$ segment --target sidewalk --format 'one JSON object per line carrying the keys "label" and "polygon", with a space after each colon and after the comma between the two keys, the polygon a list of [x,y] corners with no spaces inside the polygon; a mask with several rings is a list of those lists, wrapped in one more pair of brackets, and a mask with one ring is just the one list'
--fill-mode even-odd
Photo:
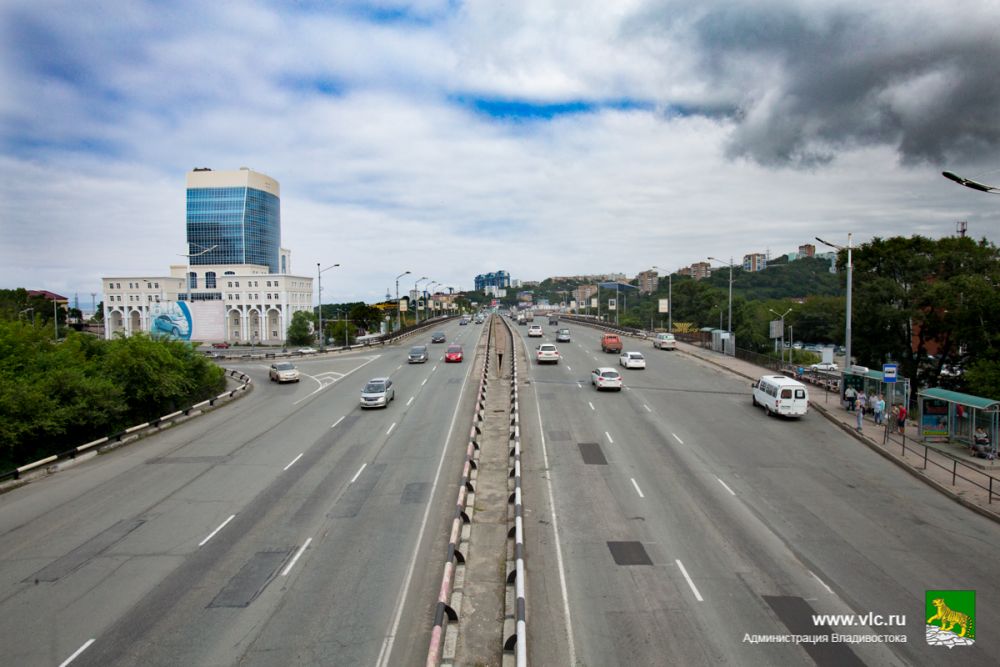
{"label": "sidewalk", "polygon": [[[843,430],[907,471],[964,505],[988,518],[1000,522],[1000,465],[993,466],[996,462],[973,458],[954,446],[931,444],[926,447],[921,442],[910,437],[918,432],[914,422],[907,422],[905,439],[898,434],[890,434],[884,445],[885,428],[875,424],[870,416],[865,417],[861,432],[856,431],[856,413],[849,412],[840,405],[838,393],[827,391],[819,385],[810,385],[810,406]],[[678,341],[677,350],[754,381],[774,371],[748,362],[687,343]],[[988,490],[991,484],[993,491],[991,504]]]}

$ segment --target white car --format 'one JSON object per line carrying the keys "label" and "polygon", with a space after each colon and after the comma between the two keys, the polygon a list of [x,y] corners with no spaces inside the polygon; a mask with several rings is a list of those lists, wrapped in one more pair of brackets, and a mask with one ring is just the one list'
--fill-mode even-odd
{"label": "white car", "polygon": [[296,367],[290,362],[276,362],[270,366],[269,375],[270,380],[280,383],[287,382],[300,382],[300,373]]}
{"label": "white car", "polygon": [[304,355],[315,354],[318,352],[316,349],[309,347],[304,347],[306,348],[301,348],[297,350],[298,353]]}
{"label": "white car", "polygon": [[622,387],[622,379],[620,373],[613,368],[605,367],[600,367],[592,371],[591,376],[591,382],[598,390],[607,389],[612,389],[620,391]]}
{"label": "white car", "polygon": [[529,326],[527,334],[530,337],[542,337],[543,333],[542,326],[533,324]]}
{"label": "white car", "polygon": [[621,366],[627,368],[646,369],[646,361],[642,354],[638,352],[623,352],[620,356],[619,360]]}
{"label": "white car", "polygon": [[653,347],[657,349],[666,350],[672,350],[676,349],[676,339],[672,333],[658,333],[653,342]]}
{"label": "white car", "polygon": [[823,362],[810,365],[808,369],[815,371],[831,371],[835,372],[839,370],[837,364],[830,362]]}
{"label": "white car", "polygon": [[379,407],[387,408],[390,402],[394,400],[395,391],[391,379],[386,377],[379,377],[368,381],[361,392],[360,405],[362,408]]}
{"label": "white car", "polygon": [[541,344],[536,349],[536,359],[539,364],[544,363],[558,363],[560,358],[560,354],[557,348],[554,344]]}

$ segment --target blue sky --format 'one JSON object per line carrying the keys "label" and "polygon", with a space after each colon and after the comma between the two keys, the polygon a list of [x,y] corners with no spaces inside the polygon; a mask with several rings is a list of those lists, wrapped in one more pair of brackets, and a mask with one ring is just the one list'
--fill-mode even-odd
{"label": "blue sky", "polygon": [[956,220],[968,220],[970,234],[1000,242],[1000,200],[942,179],[942,169],[1000,184],[1000,77],[1000,8],[993,2],[962,2],[962,12],[940,2],[712,2],[639,1],[605,2],[339,2],[114,2],[92,3],[9,0],[0,7],[0,207],[0,286],[50,289],[88,302],[102,275],[164,274],[184,250],[184,179],[192,167],[256,168],[281,182],[283,243],[293,251],[293,269],[308,275],[318,262],[343,266],[323,279],[328,300],[380,299],[404,269],[459,288],[470,287],[474,274],[502,269],[525,281],[563,274],[679,268],[705,257],[788,252],[816,237],[952,234]]}

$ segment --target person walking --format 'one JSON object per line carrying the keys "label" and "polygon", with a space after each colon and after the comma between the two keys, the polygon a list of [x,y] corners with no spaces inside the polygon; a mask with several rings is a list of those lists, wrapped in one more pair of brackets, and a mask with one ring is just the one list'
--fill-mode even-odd
{"label": "person walking", "polygon": [[867,405],[867,399],[866,395],[863,390],[860,392],[858,392],[857,400],[856,404],[858,413],[860,414],[862,418],[864,417]]}
{"label": "person walking", "polygon": [[863,409],[859,408],[856,412],[856,430],[859,434],[863,432],[863,422],[864,416]]}

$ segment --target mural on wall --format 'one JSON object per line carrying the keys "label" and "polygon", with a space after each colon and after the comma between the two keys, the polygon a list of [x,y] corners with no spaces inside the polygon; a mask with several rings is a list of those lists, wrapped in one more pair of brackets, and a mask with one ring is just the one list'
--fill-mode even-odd
{"label": "mural on wall", "polygon": [[166,337],[172,340],[190,341],[193,326],[191,314],[186,302],[160,302],[152,305],[150,309],[150,333],[155,337]]}

